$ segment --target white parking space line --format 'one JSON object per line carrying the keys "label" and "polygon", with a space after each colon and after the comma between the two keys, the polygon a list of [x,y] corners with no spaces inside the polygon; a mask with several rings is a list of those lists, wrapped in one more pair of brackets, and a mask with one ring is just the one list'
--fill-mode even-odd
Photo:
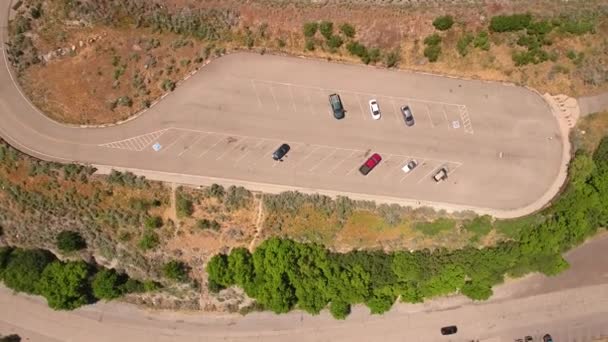
{"label": "white parking space line", "polygon": [[315,114],[312,104],[311,98],[310,96],[310,92],[307,90],[305,90],[306,95],[307,97],[308,103],[308,107],[311,114],[312,115],[314,116]]}
{"label": "white parking space line", "polygon": [[430,178],[431,174],[437,171],[438,169],[438,167],[433,167],[429,172],[419,179],[416,183],[417,184],[421,183],[424,180]]}
{"label": "white parking space line", "polygon": [[277,111],[281,110],[280,109],[279,103],[278,103],[275,95],[274,90],[272,85],[269,85],[269,89],[271,93],[273,99],[276,106]]}
{"label": "white parking space line", "polygon": [[357,99],[357,101],[359,105],[363,118],[364,122],[366,120],[367,116],[365,113],[363,105],[362,106],[361,101],[360,96],[359,96],[355,94],[355,95]]}
{"label": "white parking space line", "polygon": [[302,159],[298,162],[296,166],[297,166],[301,165],[303,161],[310,157],[314,152],[320,148],[320,146],[315,146],[312,151],[311,151]]}
{"label": "white parking space line", "polygon": [[164,153],[177,143],[179,141],[188,136],[190,135],[186,132],[183,132],[185,133],[179,135],[171,142],[162,148],[158,153]]}
{"label": "white parking space line", "polygon": [[288,86],[288,89],[290,96],[293,107],[294,112],[297,112],[297,108],[293,94],[292,87],[293,86]]}
{"label": "white parking space line", "polygon": [[235,161],[235,165],[237,164],[243,159],[253,150],[259,147],[266,139],[260,138],[260,140],[254,147],[249,149],[241,156],[236,160]]}
{"label": "white parking space line", "polygon": [[183,151],[178,154],[178,157],[180,157],[194,146],[202,139],[208,136],[209,134],[210,133],[205,133],[201,135],[198,138],[193,141],[193,143],[186,147]]}
{"label": "white parking space line", "polygon": [[221,137],[212,145],[201,153],[198,157],[199,158],[200,158],[207,153],[222,141],[224,138],[223,136],[219,136]]}
{"label": "white parking space line", "polygon": [[361,167],[361,164],[356,164],[354,167],[349,170],[346,174],[346,176],[348,176],[354,171]]}
{"label": "white parking space line", "polygon": [[334,149],[333,151],[326,156],[324,157],[316,164],[311,168],[307,171],[311,172],[315,171],[313,170],[315,169],[322,165],[324,161],[325,161],[331,157],[334,154],[338,151],[338,149]]}
{"label": "white parking space line", "polygon": [[350,155],[347,157],[343,159],[334,165],[328,172],[333,174],[333,171],[339,167],[343,162],[351,158],[355,155],[357,151],[352,151]]}
{"label": "white parking space line", "polygon": [[431,125],[431,127],[435,127],[435,126],[432,119],[430,114],[430,110],[429,105],[425,104],[424,106],[426,109],[426,113],[428,118]]}
{"label": "white parking space line", "polygon": [[216,160],[220,160],[222,158],[228,153],[233,151],[240,146],[241,146],[240,144],[244,141],[248,139],[246,138],[245,138],[241,141],[236,141],[234,146],[228,148],[216,158]]}
{"label": "white parking space line", "polygon": [[393,109],[395,116],[396,122],[399,123],[401,122],[401,115],[400,110],[398,110],[396,105],[394,99],[389,100],[391,101]]}
{"label": "white parking space line", "polygon": [[253,88],[254,92],[258,102],[258,106],[260,107],[264,106],[263,105],[256,87],[254,80],[251,80],[251,84]]}
{"label": "white parking space line", "polygon": [[451,127],[447,114],[445,107],[445,105],[441,105],[442,111],[447,125],[448,129],[451,129]]}

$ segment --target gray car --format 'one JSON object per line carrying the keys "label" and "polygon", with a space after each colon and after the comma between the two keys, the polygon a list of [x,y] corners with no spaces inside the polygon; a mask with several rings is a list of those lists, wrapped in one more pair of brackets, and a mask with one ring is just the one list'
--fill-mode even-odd
{"label": "gray car", "polygon": [[413,115],[411,110],[409,106],[405,105],[401,107],[401,111],[406,125],[409,126],[413,126],[415,123]]}

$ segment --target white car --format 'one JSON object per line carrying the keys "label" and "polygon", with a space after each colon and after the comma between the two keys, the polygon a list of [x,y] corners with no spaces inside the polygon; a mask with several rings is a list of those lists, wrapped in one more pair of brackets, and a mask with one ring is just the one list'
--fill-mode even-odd
{"label": "white car", "polygon": [[405,173],[409,173],[411,171],[415,168],[416,168],[418,164],[416,160],[410,160],[407,164],[402,167],[402,171]]}
{"label": "white car", "polygon": [[369,101],[370,112],[373,119],[376,120],[380,119],[381,115],[380,109],[378,104],[377,100],[373,99]]}

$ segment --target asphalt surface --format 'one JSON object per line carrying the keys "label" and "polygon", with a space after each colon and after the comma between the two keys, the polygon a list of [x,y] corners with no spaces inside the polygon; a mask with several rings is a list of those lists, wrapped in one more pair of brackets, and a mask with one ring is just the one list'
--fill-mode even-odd
{"label": "asphalt surface", "polygon": [[[277,56],[237,53],[213,61],[138,118],[113,127],[97,128],[70,127],[54,122],[33,108],[14,83],[7,67],[0,67],[0,135],[20,150],[44,159],[77,162],[177,175],[206,177],[226,183],[248,182],[249,187],[259,190],[274,186],[311,192],[346,194],[355,198],[400,200],[460,209],[485,209],[506,212],[516,210],[523,214],[540,208],[548,191],[554,191],[563,156],[562,138],[557,123],[545,101],[535,93],[524,88],[496,83],[463,80],[416,73],[393,71]],[[335,120],[330,112],[328,95],[335,92],[340,94],[347,111],[345,120]],[[366,177],[359,174],[358,167],[374,152],[381,154],[383,161]],[[411,106],[416,122],[413,127],[406,127],[398,109],[405,104]],[[272,161],[271,154],[283,141],[292,147],[283,162]],[[372,98],[378,99],[383,117],[375,122],[369,112],[368,101]],[[437,185],[431,178],[441,166],[449,170],[449,179]],[[412,158],[420,165],[408,175],[402,172],[401,167]],[[7,11],[2,11],[1,23],[5,24]],[[6,40],[6,26],[2,26],[2,37]]]}

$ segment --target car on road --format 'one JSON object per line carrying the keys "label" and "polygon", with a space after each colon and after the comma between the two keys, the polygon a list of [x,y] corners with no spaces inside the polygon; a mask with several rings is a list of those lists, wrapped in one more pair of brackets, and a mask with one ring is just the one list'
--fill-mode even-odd
{"label": "car on road", "polygon": [[342,103],[341,99],[339,95],[334,93],[334,94],[329,95],[329,100],[332,110],[333,114],[336,119],[343,119],[345,116],[345,110]]}
{"label": "car on road", "polygon": [[440,182],[448,178],[448,171],[445,167],[441,167],[434,175],[433,178],[436,182]]}
{"label": "car on road", "polygon": [[402,167],[402,171],[405,173],[409,173],[411,171],[415,168],[417,167],[418,163],[416,160],[412,159],[407,164]]}
{"label": "car on road", "polygon": [[455,326],[447,326],[441,328],[441,334],[444,335],[451,335],[456,333],[457,331],[457,327]]}
{"label": "car on road", "polygon": [[524,341],[525,342],[531,342],[533,341],[533,337],[531,336],[525,336]]}
{"label": "car on road", "polygon": [[412,112],[409,106],[405,105],[401,107],[401,111],[406,125],[409,126],[413,126],[415,122],[414,119]]}
{"label": "car on road", "polygon": [[543,337],[543,342],[553,342],[552,336],[549,334],[545,334]]}
{"label": "car on road", "polygon": [[379,105],[376,99],[373,99],[369,101],[369,104],[371,115],[374,120],[376,120],[380,119],[381,115]]}
{"label": "car on road", "polygon": [[360,173],[364,175],[366,175],[378,165],[382,159],[380,155],[376,153],[373,153],[367,160],[359,169]]}
{"label": "car on road", "polygon": [[287,144],[285,143],[281,145],[273,152],[272,157],[273,159],[277,161],[282,160],[283,157],[289,152],[290,148],[291,147]]}

